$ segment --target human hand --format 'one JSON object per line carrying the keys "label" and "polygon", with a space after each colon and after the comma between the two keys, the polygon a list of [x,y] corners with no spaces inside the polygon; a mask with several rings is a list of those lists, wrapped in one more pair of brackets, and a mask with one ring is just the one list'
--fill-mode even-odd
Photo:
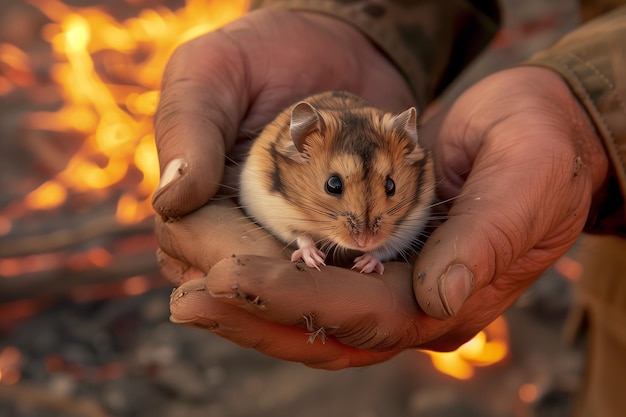
{"label": "human hand", "polygon": [[[362,35],[352,27],[336,19],[314,14],[273,10],[252,13],[216,32],[211,33],[182,46],[172,57],[165,72],[160,103],[155,122],[156,140],[163,177],[152,201],[158,214],[156,232],[161,248],[158,253],[161,270],[175,285],[181,285],[173,299],[173,320],[212,328],[214,332],[245,346],[255,346],[269,354],[328,367],[343,367],[347,364],[329,364],[328,351],[313,359],[310,353],[319,348],[315,344],[303,355],[293,355],[288,351],[301,350],[301,343],[294,343],[290,349],[279,351],[289,337],[302,338],[302,328],[275,325],[224,303],[225,298],[193,298],[199,295],[207,296],[209,283],[219,283],[220,269],[231,253],[265,255],[271,264],[280,264],[286,270],[293,266],[286,258],[285,248],[252,224],[228,201],[206,203],[216,192],[220,184],[233,183],[230,171],[223,177],[225,154],[232,158],[236,146],[261,128],[285,107],[306,96],[326,90],[348,90],[389,111],[401,111],[414,104],[407,84],[385,57]],[[350,351],[349,356],[369,357],[351,363],[372,363],[371,355],[387,359],[392,353],[373,353],[328,340],[324,350],[333,347],[339,358],[345,357],[344,351]],[[325,276],[329,292],[335,282],[345,281],[342,276],[353,272],[338,268],[328,268]],[[278,341],[264,349],[259,346],[280,327]],[[306,294],[307,288],[300,290],[291,284],[284,287],[289,292]],[[404,282],[410,285],[410,270],[402,265]],[[298,317],[295,322],[302,323],[303,317]],[[411,295],[408,300],[416,307]],[[207,272],[210,278],[201,278]],[[385,275],[391,277],[393,269]]]}
{"label": "human hand", "polygon": [[448,220],[431,235],[414,270],[414,289],[421,308],[434,318],[463,317],[459,331],[442,336],[439,340],[443,345],[448,340],[454,345],[459,334],[471,335],[494,319],[516,300],[526,288],[573,245],[587,222],[594,195],[607,180],[608,162],[603,146],[587,114],[562,78],[550,69],[538,67],[516,67],[488,77],[464,93],[452,106],[439,129],[435,163],[437,175],[441,180],[438,191],[442,199],[454,199],[448,214]]}
{"label": "human hand", "polygon": [[[221,252],[209,252],[205,242],[212,237],[207,222],[215,203],[175,223],[160,223],[160,242],[165,251],[183,262],[178,263],[161,253],[164,274],[183,283],[175,293],[171,304],[173,321],[205,327],[244,346],[251,346],[270,355],[328,369],[377,363],[408,347],[456,348],[506,309],[523,290],[574,242],[586,219],[593,192],[606,176],[606,159],[591,124],[563,81],[549,70],[537,68],[517,68],[488,78],[464,94],[451,109],[440,132],[436,157],[443,198],[457,196],[450,210],[449,220],[437,229],[425,247],[414,270],[413,286],[408,265],[388,264],[384,277],[365,276],[337,268],[327,267],[320,273],[312,270],[296,271],[289,261],[277,259],[269,239],[259,236],[249,239],[253,229],[239,216],[240,228],[230,236],[224,228],[216,236],[229,236]],[[311,323],[311,331],[326,329],[326,344],[307,344],[301,327]],[[194,279],[187,266],[194,265],[209,274],[206,278]],[[448,269],[462,278],[459,283],[443,276]],[[416,304],[415,298],[426,312],[445,321],[438,321],[424,314]],[[427,125],[421,137],[430,133]]]}
{"label": "human hand", "polygon": [[248,140],[285,108],[308,95],[330,90],[347,90],[361,96],[376,105],[391,111],[402,111],[414,104],[409,88],[394,66],[357,30],[340,20],[319,14],[272,9],[252,12],[218,30],[195,39],[179,47],[172,56],[164,73],[160,100],[155,120],[155,134],[162,179],[153,196],[153,207],[160,216],[173,218],[187,214],[205,204],[214,196],[223,180],[225,155],[229,154],[236,143]]}

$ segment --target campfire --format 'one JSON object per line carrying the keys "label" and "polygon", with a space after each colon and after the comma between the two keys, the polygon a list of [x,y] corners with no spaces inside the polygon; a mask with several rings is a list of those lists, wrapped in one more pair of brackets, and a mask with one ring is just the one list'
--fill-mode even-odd
{"label": "campfire", "polygon": [[[41,13],[35,13],[31,7],[16,8],[0,30],[0,99],[6,109],[16,103],[13,145],[20,144],[19,160],[6,159],[15,169],[0,177],[4,195],[0,203],[0,329],[55,305],[61,298],[76,302],[119,299],[169,285],[158,276],[154,256],[155,246],[150,195],[158,182],[158,167],[152,127],[162,71],[169,56],[180,43],[225,24],[246,11],[246,0],[188,0],[178,8],[141,5],[156,2],[145,0],[119,0],[108,7],[103,5],[70,6],[58,0],[28,0]],[[505,319],[501,317],[454,353],[425,352],[439,372],[460,380],[476,377],[476,368],[499,363],[509,355],[509,336]],[[15,346],[0,347],[0,384],[16,384],[26,360]],[[520,396],[531,402],[538,396],[535,385],[526,383],[520,390]],[[46,367],[52,372],[67,368],[57,356],[46,358]],[[122,375],[124,371],[115,366],[112,375]],[[26,31],[38,27],[36,36]],[[125,4],[118,10],[112,5]]]}
{"label": "campfire", "polygon": [[505,358],[508,352],[508,334],[506,322],[504,318],[500,316],[472,339],[453,352],[442,352],[424,351],[430,356],[435,368],[441,372],[462,380],[469,379],[474,376],[475,372],[474,368],[479,367],[492,365],[499,362]]}
{"label": "campfire", "polygon": [[71,7],[57,0],[34,0],[30,3],[44,14],[40,35],[46,46],[33,42],[24,49],[9,43],[0,44],[0,91],[5,97],[27,95],[33,109],[22,116],[22,122],[18,133],[32,155],[32,166],[37,170],[15,190],[14,199],[0,209],[0,299],[5,301],[40,295],[63,294],[81,285],[81,291],[73,291],[77,297],[85,298],[84,284],[107,284],[116,279],[128,279],[124,287],[133,293],[149,287],[139,276],[155,270],[150,199],[158,180],[159,173],[153,134],[153,117],[157,104],[160,79],[167,59],[177,45],[191,38],[214,29],[241,15],[247,7],[246,0],[228,2],[191,0],[175,11],[162,7],[138,9],[134,15],[121,18],[110,14],[117,8],[100,6]]}

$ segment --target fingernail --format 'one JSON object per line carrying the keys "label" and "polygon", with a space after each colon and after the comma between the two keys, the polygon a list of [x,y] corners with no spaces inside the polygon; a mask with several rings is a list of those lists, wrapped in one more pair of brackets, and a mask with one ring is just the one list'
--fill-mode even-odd
{"label": "fingernail", "polygon": [[170,296],[170,321],[179,324],[188,324],[196,322],[199,319],[195,313],[195,309],[190,309],[189,306],[194,304],[194,300],[197,303],[198,298],[203,298],[206,291],[205,279],[197,279],[195,280],[189,281],[174,289]]}
{"label": "fingernail", "polygon": [[473,290],[473,275],[470,270],[461,264],[457,264],[451,266],[448,270],[442,277],[439,284],[439,290],[440,294],[446,314],[450,317],[455,315],[460,309]]}
{"label": "fingernail", "polygon": [[186,159],[178,158],[171,161],[165,168],[162,173],[160,181],[155,191],[155,194],[161,191],[175,181],[185,175],[188,165]]}

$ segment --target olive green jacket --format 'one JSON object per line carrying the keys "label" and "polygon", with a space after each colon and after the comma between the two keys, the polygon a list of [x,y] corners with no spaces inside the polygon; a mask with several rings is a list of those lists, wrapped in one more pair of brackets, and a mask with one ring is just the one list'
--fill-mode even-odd
{"label": "olive green jacket", "polygon": [[[497,1],[461,0],[252,0],[252,7],[279,7],[325,13],[344,20],[358,28],[390,58],[408,81],[419,105],[425,106],[442,92],[485,47],[499,28],[500,18]],[[527,64],[549,67],[561,74],[588,112],[604,142],[612,165],[612,171],[607,193],[597,215],[597,220],[588,226],[590,231],[626,235],[624,200],[626,193],[626,50],[623,46],[626,38],[626,0],[583,1],[581,12],[583,19],[591,19],[604,12],[612,11],[580,27],[546,50],[534,56]]]}
{"label": "olive green jacket", "polygon": [[624,201],[626,194],[626,47],[626,6],[622,6],[591,21],[567,35],[554,45],[531,58],[529,64],[549,67],[561,74],[587,111],[604,142],[611,164],[612,170],[606,196],[594,223],[590,225],[589,231],[626,236]]}

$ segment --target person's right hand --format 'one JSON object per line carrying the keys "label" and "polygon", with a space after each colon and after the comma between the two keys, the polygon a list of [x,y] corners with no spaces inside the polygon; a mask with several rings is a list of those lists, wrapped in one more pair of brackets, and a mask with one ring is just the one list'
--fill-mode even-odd
{"label": "person's right hand", "polygon": [[155,134],[162,179],[153,197],[154,210],[164,218],[176,218],[195,210],[208,202],[223,182],[224,161],[238,139],[247,139],[272,120],[280,111],[307,96],[327,90],[348,90],[387,110],[402,111],[414,104],[408,85],[396,69],[365,36],[348,24],[334,18],[318,14],[273,9],[252,12],[218,30],[184,44],[176,50],[165,69],[160,101],[155,119]]}

